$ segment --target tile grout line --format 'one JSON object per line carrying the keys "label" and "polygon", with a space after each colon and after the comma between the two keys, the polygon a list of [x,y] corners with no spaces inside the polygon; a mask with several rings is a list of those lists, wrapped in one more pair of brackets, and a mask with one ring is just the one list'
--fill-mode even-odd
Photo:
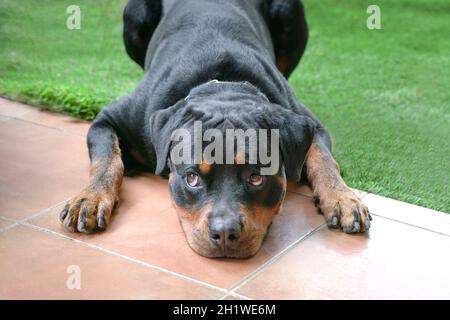
{"label": "tile grout line", "polygon": [[[317,231],[326,226],[326,223],[323,223],[305,235],[295,241],[276,255],[257,268],[253,272],[246,276],[228,289],[227,293],[222,296],[219,300],[223,300],[229,295],[233,296],[234,295],[241,296],[244,298],[252,299],[248,297],[239,294],[234,290],[237,290],[254,278],[255,276],[263,270],[268,267],[275,262],[280,258],[286,254],[289,250],[298,244],[302,242],[308,238]],[[292,191],[288,191],[288,192],[308,198],[312,200],[312,196]],[[355,189],[362,193],[357,195],[362,199],[369,194],[368,192],[359,190],[360,189]]]}
{"label": "tile grout line", "polygon": [[[135,263],[143,265],[150,268],[176,276],[203,286],[209,287],[224,293],[218,300],[224,300],[226,297],[231,296],[246,300],[253,300],[253,299],[232,291],[234,285],[228,290],[184,275],[174,272],[164,268],[153,265],[137,259],[126,256],[108,249],[91,244],[59,233],[55,231],[34,225],[28,222],[29,221],[43,214],[47,213],[56,207],[71,199],[68,198],[45,209],[40,210],[31,216],[18,221],[7,219],[14,222],[12,225],[0,230],[0,233],[18,225],[29,227],[43,232],[52,234],[58,237],[70,240],[93,249],[113,255]],[[298,239],[264,264],[260,268],[281,254],[290,249],[290,247],[304,240],[311,233],[316,231],[320,226],[306,235]],[[254,272],[259,271],[258,267]],[[162,211],[170,210],[168,208]]]}
{"label": "tile grout line", "polygon": [[81,240],[72,238],[63,234],[41,227],[25,222],[19,221],[18,224],[28,227],[63,239],[70,240],[74,242],[101,252],[106,253],[143,266],[152,269],[186,280],[205,287],[219,291],[223,293],[227,291],[226,289],[190,277],[155,265],[124,255],[108,249],[92,244],[85,242]]}
{"label": "tile grout line", "polygon": [[20,223],[22,222],[24,223],[28,222],[28,221],[38,217],[43,214],[48,212],[52,210],[58,206],[70,200],[70,198],[68,198],[55,204],[47,208],[40,210],[28,217],[17,221]]}
{"label": "tile grout line", "polygon": [[238,298],[245,300],[255,300],[253,299],[248,297],[234,292],[233,292],[228,293],[230,294],[224,295],[218,299],[216,300],[224,300],[229,296],[235,297]]}
{"label": "tile grout line", "polygon": [[[373,215],[378,217],[406,225],[417,228],[422,230],[431,232],[448,237],[450,237],[450,234],[445,233],[417,225],[403,221],[388,217],[372,212],[369,207],[369,212]],[[371,194],[376,196],[380,196],[379,195],[364,191],[363,190],[364,194],[359,198],[363,199],[367,196]],[[396,201],[398,201],[404,204],[410,204],[410,203],[394,199],[388,198],[389,199]],[[437,211],[438,212],[446,214],[445,213],[445,212]],[[424,208],[428,209],[425,207],[424,207]]]}
{"label": "tile grout line", "polygon": [[70,198],[68,198],[64,200],[52,205],[48,207],[37,211],[30,216],[22,219],[14,219],[0,215],[0,219],[2,219],[15,223],[26,222],[35,218],[41,215],[50,211],[56,207],[70,200]]}
{"label": "tile grout line", "polygon": [[11,120],[12,118],[8,116],[5,116],[0,114],[1,117],[6,118],[1,120],[0,119],[0,123],[6,122]]}
{"label": "tile grout line", "polygon": [[254,278],[258,274],[265,269],[274,263],[282,257],[289,251],[294,247],[302,242],[307,239],[317,231],[327,224],[323,223],[318,226],[292,243],[277,254],[261,265],[248,275],[243,278],[229,288],[226,293],[221,299],[226,297],[229,294],[233,293],[238,294],[238,293],[234,291],[240,288]]}
{"label": "tile grout line", "polygon": [[[234,296],[239,297],[244,299],[253,300],[252,298],[246,297],[234,291],[237,290],[247,283],[252,279],[260,272],[272,264],[287,253],[291,248],[305,240],[317,231],[327,224],[323,223],[302,237],[298,239],[291,244],[269,260],[232,286],[219,300],[223,300],[230,296]],[[292,191],[287,191],[287,192],[307,198],[311,199],[314,198],[310,195]],[[362,199],[370,193],[356,189],[362,194],[356,194]]]}
{"label": "tile grout line", "polygon": [[86,137],[86,135],[76,134],[62,128],[54,127],[39,123],[29,120],[21,118],[15,117],[11,117],[9,118],[18,121],[20,121],[34,125],[45,128],[58,131],[65,134],[76,137]]}
{"label": "tile grout line", "polygon": [[19,225],[20,225],[19,222],[16,222],[12,223],[12,224],[0,229],[0,233],[1,233],[10,229]]}
{"label": "tile grout line", "polygon": [[3,219],[7,221],[15,223],[19,221],[20,221],[20,219],[18,220],[3,216],[4,215],[0,215],[0,219]]}
{"label": "tile grout line", "polygon": [[[438,231],[424,227],[413,224],[403,221],[388,217],[372,212],[369,207],[369,211],[372,215],[392,221],[406,225],[434,233],[445,236],[450,237],[450,234],[448,234]],[[372,195],[379,196],[381,196],[376,194],[365,191],[361,191],[362,190],[356,189],[363,193],[360,197],[362,199],[371,194]],[[389,199],[400,202],[403,204],[410,204],[410,203],[390,198],[387,199]],[[445,213],[446,212],[436,211],[441,213]],[[428,209],[429,208],[423,207],[424,208]]]}
{"label": "tile grout line", "polygon": [[371,212],[370,212],[371,214],[380,218],[388,220],[402,224],[416,228],[426,231],[438,234],[446,237],[450,237],[450,235],[442,232],[430,229],[409,223],[391,218],[387,217]]}

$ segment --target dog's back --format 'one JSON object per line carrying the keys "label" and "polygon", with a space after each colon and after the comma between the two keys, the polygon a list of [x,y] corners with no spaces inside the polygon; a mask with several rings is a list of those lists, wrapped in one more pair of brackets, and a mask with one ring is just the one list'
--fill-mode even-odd
{"label": "dog's back", "polygon": [[124,39],[130,57],[145,69],[149,69],[153,61],[157,60],[153,65],[159,65],[158,55],[171,56],[182,55],[189,57],[202,55],[202,59],[212,51],[211,57],[219,55],[224,52],[236,49],[242,50],[244,46],[259,52],[264,52],[270,59],[275,60],[270,33],[262,13],[262,0],[245,1],[239,0],[185,0],[181,1],[173,0],[165,0],[161,2],[157,0],[131,0],[127,6],[124,13],[125,23]]}
{"label": "dog's back", "polygon": [[[296,66],[306,45],[307,29],[302,4],[297,0],[177,0],[130,0],[125,9],[124,17],[125,21],[124,34],[125,43],[130,56],[145,69],[146,74],[141,84],[149,96],[151,103],[150,112],[169,106],[186,96],[192,88],[212,79],[237,82],[248,81],[257,87],[274,103],[290,106],[295,104],[296,98],[288,84],[285,80]],[[147,39],[149,45],[144,49]],[[146,14],[141,13],[145,8]]]}
{"label": "dog's back", "polygon": [[[287,78],[300,60],[306,46],[308,31],[302,3],[298,0],[143,0],[129,0],[124,12],[124,40],[127,51],[131,58],[143,68],[148,69],[159,53],[165,57],[180,54],[190,56],[198,55],[203,58],[212,51],[211,57],[221,58],[224,51],[246,48],[258,53],[276,64],[278,68]],[[157,60],[154,65],[160,65]]]}

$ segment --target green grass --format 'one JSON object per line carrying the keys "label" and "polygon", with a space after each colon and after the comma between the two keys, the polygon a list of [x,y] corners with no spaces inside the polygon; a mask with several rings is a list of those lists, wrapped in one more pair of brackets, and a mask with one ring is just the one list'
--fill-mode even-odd
{"label": "green grass", "polygon": [[[366,29],[367,7],[373,1],[351,0],[305,0],[310,30],[310,39],[305,56],[290,80],[301,100],[316,113],[332,133],[335,148],[334,152],[347,182],[352,187],[450,213],[450,3],[446,0],[378,0],[382,15],[382,30],[370,30]],[[76,0],[82,11],[82,29],[70,31],[66,27],[66,9],[73,1],[57,0],[0,0],[0,93],[19,100],[90,120],[107,103],[132,91],[142,75],[140,69],[126,56],[121,39],[121,15],[125,0],[107,1]]]}
{"label": "green grass", "polygon": [[[83,0],[72,1],[68,0],[0,0],[0,93],[25,102],[43,106],[48,109],[65,112],[81,118],[92,119],[99,110],[109,102],[132,91],[142,75],[140,69],[127,57],[122,41],[122,26],[121,17],[125,1]],[[66,8],[75,3],[81,7],[81,30],[67,30],[66,25]]]}

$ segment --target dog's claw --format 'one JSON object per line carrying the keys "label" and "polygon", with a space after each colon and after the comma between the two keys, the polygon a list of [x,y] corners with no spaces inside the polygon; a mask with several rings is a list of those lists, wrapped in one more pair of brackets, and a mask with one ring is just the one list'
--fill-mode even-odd
{"label": "dog's claw", "polygon": [[368,220],[367,218],[365,221],[365,229],[366,231],[369,230],[371,225],[369,220],[370,218],[370,216]]}
{"label": "dog's claw", "polygon": [[333,216],[332,221],[332,225],[335,227],[339,226],[338,225],[338,218],[337,216]]}
{"label": "dog's claw", "polygon": [[88,187],[77,196],[73,198],[60,214],[60,219],[66,229],[71,232],[92,233],[97,230],[105,230],[109,222],[112,211],[115,204],[114,202],[117,198],[114,194],[90,187]]}
{"label": "dog's claw", "polygon": [[313,196],[313,198],[314,206],[317,207],[320,205],[320,198],[317,196]]}
{"label": "dog's claw", "polygon": [[333,216],[331,220],[328,222],[328,226],[332,228],[337,228],[338,226],[338,220],[337,216]]}
{"label": "dog's claw", "polygon": [[361,226],[360,219],[361,221],[360,215],[357,210],[353,210],[352,212],[354,219],[353,227],[352,232],[360,232],[361,228]]}
{"label": "dog's claw", "polygon": [[348,227],[343,227],[342,230],[346,233],[352,233],[353,231],[353,226],[346,226]]}
{"label": "dog's claw", "polygon": [[354,225],[353,232],[359,232],[360,230],[360,223],[359,221],[355,221]]}
{"label": "dog's claw", "polygon": [[73,219],[70,217],[64,222],[64,226],[68,231],[72,231],[73,233],[74,229],[72,226]]}
{"label": "dog's claw", "polygon": [[87,232],[86,227],[86,225],[84,221],[79,221],[77,227],[78,231],[81,232]]}
{"label": "dog's claw", "polygon": [[88,228],[86,222],[86,217],[88,213],[88,208],[84,207],[79,214],[77,226],[77,230],[80,232],[87,233],[89,233],[90,230]]}
{"label": "dog's claw", "polygon": [[360,232],[361,228],[360,227],[360,222],[356,221],[350,226],[346,226],[341,229],[346,233],[356,233]]}
{"label": "dog's claw", "polygon": [[98,214],[98,219],[97,228],[101,230],[104,230],[106,228],[105,211],[103,207]]}
{"label": "dog's claw", "polygon": [[63,222],[67,215],[68,211],[68,205],[66,205],[64,209],[60,212],[59,217],[60,221]]}
{"label": "dog's claw", "polygon": [[327,226],[330,228],[338,228],[346,233],[358,233],[366,231],[370,228],[370,221],[371,217],[367,207],[351,190],[345,191],[343,191],[330,193],[325,196],[321,196],[321,201],[319,208],[327,219]]}

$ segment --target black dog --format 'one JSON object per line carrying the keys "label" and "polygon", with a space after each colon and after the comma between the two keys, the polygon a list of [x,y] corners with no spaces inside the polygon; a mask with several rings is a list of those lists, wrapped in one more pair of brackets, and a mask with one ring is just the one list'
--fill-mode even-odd
{"label": "black dog", "polygon": [[[341,228],[347,233],[368,231],[370,216],[367,208],[342,180],[338,166],[331,154],[331,141],[329,135],[314,114],[298,102],[286,79],[295,68],[305,49],[308,33],[302,2],[296,0],[129,0],[124,13],[124,40],[129,56],[145,70],[145,75],[134,93],[108,106],[97,116],[88,133],[88,143],[91,161],[91,181],[89,186],[69,202],[59,217],[68,230],[89,233],[107,226],[117,199],[125,167],[144,166],[158,174],[170,173],[169,184],[173,202],[190,246],[199,254],[210,257],[249,257],[257,252],[272,220],[281,207],[286,188],[286,178],[298,181],[304,176],[312,186],[319,207],[330,227]],[[261,164],[250,164],[247,154],[235,154],[236,163],[226,164],[203,162],[195,164],[172,162],[169,155],[174,145],[170,137],[176,129],[184,128],[191,131],[195,121],[202,121],[203,129],[215,128],[225,133],[227,129],[279,129],[280,166],[274,175],[260,175]]]}

